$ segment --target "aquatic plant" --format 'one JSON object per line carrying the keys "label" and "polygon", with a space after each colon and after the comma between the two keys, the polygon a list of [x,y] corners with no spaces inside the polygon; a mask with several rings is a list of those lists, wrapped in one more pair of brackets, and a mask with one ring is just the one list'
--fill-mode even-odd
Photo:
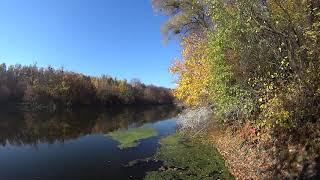
{"label": "aquatic plant", "polygon": [[109,137],[114,140],[119,142],[119,143],[118,147],[121,149],[127,149],[125,148],[135,147],[139,145],[139,141],[143,139],[146,139],[157,135],[158,134],[156,130],[153,128],[131,128],[133,129],[125,130],[120,130],[106,134],[107,137]]}
{"label": "aquatic plant", "polygon": [[175,134],[161,139],[160,143],[161,147],[156,151],[155,159],[163,161],[163,166],[156,171],[152,171],[147,173],[145,179],[149,180],[166,179],[233,179],[232,175],[228,171],[225,167],[223,160],[217,151],[212,145],[199,143],[200,142],[193,139],[189,139],[179,134]]}

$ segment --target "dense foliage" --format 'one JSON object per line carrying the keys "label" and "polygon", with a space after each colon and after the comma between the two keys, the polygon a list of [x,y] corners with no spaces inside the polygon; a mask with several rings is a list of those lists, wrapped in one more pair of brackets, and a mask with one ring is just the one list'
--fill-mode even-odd
{"label": "dense foliage", "polygon": [[9,103],[21,104],[36,109],[45,109],[54,110],[58,108],[69,108],[77,106],[90,105],[108,106],[113,105],[147,104],[170,104],[173,100],[170,90],[165,88],[148,85],[148,86],[142,83],[138,80],[132,80],[131,84],[124,80],[118,80],[108,76],[96,77],[92,77],[77,73],[66,71],[62,69],[56,70],[50,67],[46,68],[39,68],[35,65],[29,66],[24,66],[18,65],[6,67],[6,64],[0,64],[0,103],[5,105]]}
{"label": "dense foliage", "polygon": [[[316,128],[320,123],[320,13],[320,0],[314,0],[188,0],[153,0],[154,7],[169,17],[169,21],[164,26],[169,34],[174,33],[179,35],[183,50],[183,59],[172,65],[171,69],[178,77],[175,96],[189,106],[213,105],[215,119],[235,124],[251,124],[253,131],[259,142],[265,142],[279,147],[276,151],[280,154],[286,150],[290,153],[289,146],[293,145],[303,147],[307,154],[311,152],[315,154],[320,154],[320,134]],[[199,12],[204,12],[202,16],[210,26],[203,26],[202,20],[199,16]],[[279,168],[290,169],[291,163],[296,161],[292,161]],[[311,154],[302,158],[307,161]],[[310,165],[307,165],[300,169],[308,169]],[[293,178],[297,174],[290,174]]]}
{"label": "dense foliage", "polygon": [[[184,60],[176,60],[170,70],[173,73],[178,73],[179,77],[178,82],[179,86],[175,88],[174,94],[178,99],[183,101],[189,105],[200,105],[206,102],[209,94],[208,90],[208,86],[210,81],[208,74],[210,72],[207,53],[203,53],[208,49],[200,37],[196,36],[185,38],[182,44],[183,48],[183,53],[182,53]],[[192,88],[189,86],[192,85]]]}

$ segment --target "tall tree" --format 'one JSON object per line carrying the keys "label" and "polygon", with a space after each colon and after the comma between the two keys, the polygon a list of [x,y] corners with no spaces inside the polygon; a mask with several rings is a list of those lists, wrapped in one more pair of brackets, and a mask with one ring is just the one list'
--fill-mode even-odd
{"label": "tall tree", "polygon": [[200,34],[208,30],[214,29],[214,26],[212,22],[212,18],[210,17],[210,13],[206,4],[203,0],[152,0],[152,3],[155,10],[169,17],[169,19],[162,27],[162,31],[166,38],[168,38],[172,35],[177,35],[186,36],[195,33]]}

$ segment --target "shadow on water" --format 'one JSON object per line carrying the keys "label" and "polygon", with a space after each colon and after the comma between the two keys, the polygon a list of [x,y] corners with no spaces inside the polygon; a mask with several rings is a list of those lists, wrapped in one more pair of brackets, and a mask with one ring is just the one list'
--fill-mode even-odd
{"label": "shadow on water", "polygon": [[[153,107],[123,108],[117,108],[100,110],[84,109],[80,109],[74,112],[46,113],[20,112],[15,110],[0,112],[0,179],[68,179],[72,178],[81,179],[141,179],[147,170],[157,169],[160,163],[140,163],[132,167],[124,166],[129,162],[138,159],[143,159],[152,156],[157,148],[159,139],[163,136],[174,132],[176,124],[173,118],[177,115],[177,110],[170,106],[151,106]],[[106,137],[105,134],[121,129],[140,127],[145,125],[154,128],[158,131],[158,136],[142,140],[138,147],[121,150],[117,148],[118,142]]]}

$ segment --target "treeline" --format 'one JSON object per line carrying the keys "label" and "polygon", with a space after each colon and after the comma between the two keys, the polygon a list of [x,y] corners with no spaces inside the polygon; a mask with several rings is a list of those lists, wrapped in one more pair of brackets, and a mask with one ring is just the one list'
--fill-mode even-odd
{"label": "treeline", "polygon": [[191,107],[204,106],[211,106],[214,110],[214,119],[231,127],[243,127],[247,138],[245,142],[265,147],[277,159],[272,173],[280,179],[309,177],[311,170],[320,153],[320,134],[318,128],[320,124],[320,0],[190,0],[153,0],[153,5],[156,10],[168,16],[169,20],[163,27],[163,31],[167,38],[178,35],[183,49],[182,59],[177,61],[172,65],[171,70],[177,77],[177,87],[174,93],[177,98]]}
{"label": "treeline", "polygon": [[49,110],[55,110],[59,108],[70,108],[78,106],[94,105],[99,106],[124,105],[130,105],[137,104],[141,105],[152,104],[171,104],[173,100],[170,89],[143,84],[138,80],[133,80],[130,83],[125,80],[118,80],[109,76],[96,77],[92,77],[77,73],[66,71],[62,69],[55,69],[51,67],[45,68],[40,68],[35,65],[24,66],[20,65],[11,66],[7,67],[6,64],[0,64],[0,104],[4,105],[11,104],[17,104],[36,110],[46,109]]}

